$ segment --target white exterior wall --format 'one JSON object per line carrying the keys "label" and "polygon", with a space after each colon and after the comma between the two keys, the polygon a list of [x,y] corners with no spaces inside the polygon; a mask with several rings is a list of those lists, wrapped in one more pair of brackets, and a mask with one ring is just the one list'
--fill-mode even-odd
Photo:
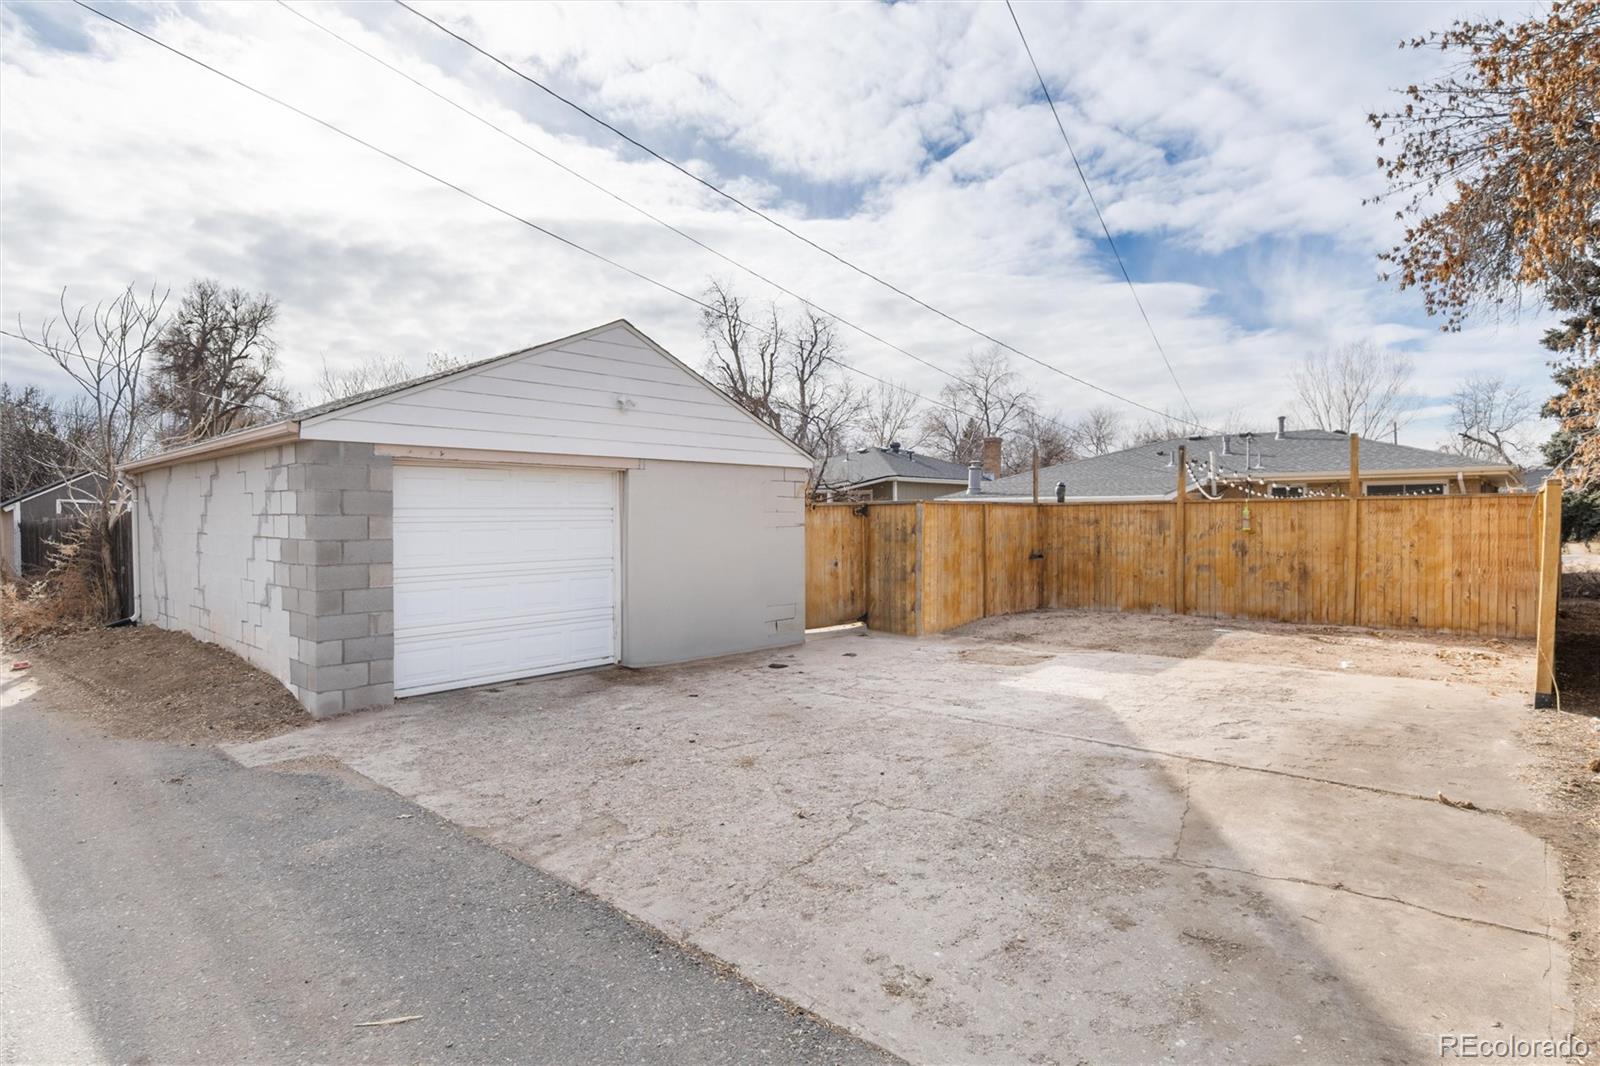
{"label": "white exterior wall", "polygon": [[303,421],[301,439],[582,456],[622,457],[777,467],[810,463],[806,457],[628,324],[617,323],[499,360],[429,385]]}
{"label": "white exterior wall", "polygon": [[141,623],[186,631],[199,639],[221,645],[287,684],[299,642],[290,634],[290,618],[273,577],[291,521],[295,493],[285,491],[295,446],[288,445],[152,470],[139,476],[137,515],[137,593]]}
{"label": "white exterior wall", "polygon": [[648,666],[803,642],[805,612],[804,469],[651,461],[623,475],[623,592],[622,663],[631,666]]}

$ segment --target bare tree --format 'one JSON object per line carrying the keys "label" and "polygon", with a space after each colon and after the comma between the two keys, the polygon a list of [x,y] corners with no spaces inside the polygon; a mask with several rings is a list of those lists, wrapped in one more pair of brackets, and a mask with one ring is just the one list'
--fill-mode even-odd
{"label": "bare tree", "polygon": [[1046,415],[1030,408],[1014,423],[1012,428],[1004,437],[1002,448],[1002,475],[1008,475],[1031,470],[1036,451],[1040,468],[1065,462],[1078,457],[1071,435],[1061,419]]}
{"label": "bare tree", "polygon": [[1501,462],[1520,467],[1522,456],[1532,449],[1531,425],[1537,406],[1522,387],[1508,384],[1502,376],[1476,376],[1467,379],[1452,396],[1451,424],[1454,435],[1444,446],[1445,450],[1488,462]]}
{"label": "bare tree", "polygon": [[203,439],[276,417],[288,404],[288,397],[277,375],[276,346],[269,333],[277,317],[277,303],[267,294],[251,295],[239,288],[224,289],[215,281],[203,280],[192,283],[156,345],[149,400],[161,423],[158,430],[168,442]]}
{"label": "bare tree", "polygon": [[374,390],[397,385],[419,375],[404,359],[395,355],[377,353],[343,369],[335,370],[324,357],[321,370],[314,383],[320,402],[331,402]]}
{"label": "bare tree", "polygon": [[9,499],[43,486],[61,477],[63,471],[70,470],[75,459],[74,445],[83,441],[87,431],[85,421],[79,414],[80,403],[57,404],[33,384],[17,390],[0,381],[0,499]]}
{"label": "bare tree", "polygon": [[789,322],[781,320],[776,304],[760,309],[760,323],[751,323],[749,305],[725,283],[712,280],[703,298],[707,306],[701,313],[702,330],[709,352],[707,372],[713,383],[737,403],[818,459],[844,449],[867,408],[867,397],[842,376],[841,347],[833,320],[808,306]]}
{"label": "bare tree", "polygon": [[964,463],[980,458],[983,438],[1019,431],[1035,411],[1034,396],[1011,365],[1005,353],[996,346],[982,351],[970,352],[956,379],[945,384],[938,395],[942,406],[929,412],[924,421],[924,429],[931,444],[953,462]]}
{"label": "bare tree", "polygon": [[1307,355],[1292,373],[1292,381],[1304,418],[1317,429],[1342,430],[1367,436],[1392,430],[1410,420],[1412,403],[1407,391],[1414,367],[1410,360],[1364,340]]}
{"label": "bare tree", "polygon": [[904,387],[892,382],[880,382],[867,399],[858,425],[861,440],[868,446],[885,447],[897,442],[912,450],[923,447],[926,440],[923,424],[925,416],[917,396]]}
{"label": "bare tree", "polygon": [[775,428],[781,428],[782,421],[777,404],[781,354],[784,336],[775,304],[764,308],[759,326],[750,323],[747,302],[722,281],[711,280],[703,298],[708,307],[701,311],[702,334],[709,350],[708,375],[714,384],[748,412]]}
{"label": "bare tree", "polygon": [[1080,454],[1097,457],[1122,447],[1123,427],[1123,417],[1114,407],[1098,406],[1090,409],[1070,426],[1072,447]]}
{"label": "bare tree", "polygon": [[844,379],[835,366],[840,347],[833,320],[807,306],[785,332],[780,355],[781,369],[787,380],[775,400],[780,414],[779,429],[804,450],[818,459],[845,448],[848,435],[859,421],[866,406],[866,399],[852,383]]}
{"label": "bare tree", "polygon": [[140,381],[144,358],[157,345],[166,295],[152,291],[146,299],[130,287],[109,302],[68,312],[65,289],[60,298],[60,316],[45,319],[36,335],[30,335],[19,320],[19,332],[30,345],[58,365],[84,392],[83,412],[89,416],[88,431],[72,443],[71,471],[97,474],[98,509],[89,519],[98,549],[98,579],[107,609],[113,611],[118,603],[112,545],[113,528],[130,507],[131,493],[118,476],[118,466],[131,457],[142,435]]}

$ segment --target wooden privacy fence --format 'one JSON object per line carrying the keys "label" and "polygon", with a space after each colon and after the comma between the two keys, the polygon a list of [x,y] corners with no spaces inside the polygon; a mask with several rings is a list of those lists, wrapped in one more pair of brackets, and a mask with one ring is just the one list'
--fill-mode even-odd
{"label": "wooden privacy fence", "polygon": [[[53,562],[52,552],[57,542],[83,523],[83,517],[70,515],[25,520],[18,523],[20,576],[27,579],[36,579],[48,571]],[[117,617],[126,617],[133,612],[133,586],[132,515],[125,512],[112,527],[112,563],[116,578],[118,602],[112,608]]]}
{"label": "wooden privacy fence", "polygon": [[1539,638],[1540,692],[1549,692],[1559,567],[1559,482],[1553,480],[1536,494],[1030,504],[953,501],[816,505],[807,517],[807,625],[812,628],[857,621],[887,632],[914,635],[942,632],[984,617],[1050,607],[1063,607],[1446,631],[1496,637]]}

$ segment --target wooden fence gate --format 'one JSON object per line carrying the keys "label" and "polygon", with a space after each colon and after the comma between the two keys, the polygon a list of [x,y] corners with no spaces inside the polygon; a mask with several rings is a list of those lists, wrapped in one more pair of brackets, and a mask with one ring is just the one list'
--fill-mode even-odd
{"label": "wooden fence gate", "polygon": [[807,626],[813,628],[858,621],[887,632],[911,635],[938,633],[987,616],[1058,607],[1429,630],[1536,640],[1538,697],[1552,692],[1555,604],[1559,586],[1560,480],[1552,479],[1536,494],[1175,501],[1045,504],[962,501],[815,505],[807,511]]}

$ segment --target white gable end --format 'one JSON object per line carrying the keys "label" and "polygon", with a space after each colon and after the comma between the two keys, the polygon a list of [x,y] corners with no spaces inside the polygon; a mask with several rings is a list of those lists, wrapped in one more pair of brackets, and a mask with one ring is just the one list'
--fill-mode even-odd
{"label": "white gable end", "polygon": [[625,323],[617,323],[388,395],[304,421],[300,438],[410,446],[687,461],[796,468],[810,464],[803,454]]}

